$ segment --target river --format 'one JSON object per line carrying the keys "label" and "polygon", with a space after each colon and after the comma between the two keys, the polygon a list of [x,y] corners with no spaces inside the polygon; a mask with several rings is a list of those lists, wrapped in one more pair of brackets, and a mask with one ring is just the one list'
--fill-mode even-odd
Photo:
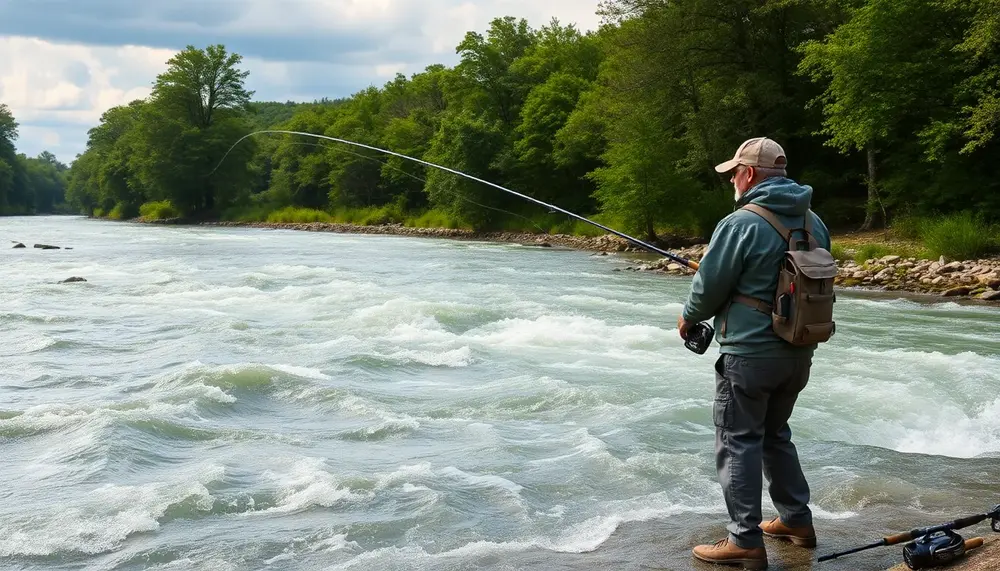
{"label": "river", "polygon": [[[714,472],[712,409],[716,347],[702,357],[684,349],[675,325],[690,279],[614,270],[628,261],[579,251],[451,240],[230,228],[148,226],[65,217],[0,218],[0,540],[0,567],[7,569],[181,570],[346,569],[711,569],[691,560],[690,547],[724,537],[725,509]],[[983,306],[886,298],[842,291],[836,308],[839,333],[816,354],[812,378],[790,421],[811,489],[820,545],[815,553],[768,541],[772,569],[877,569],[903,561],[899,547],[884,548],[817,565],[814,556],[875,541],[883,535],[985,511],[1000,500],[1000,310]],[[73,248],[41,251],[35,242]],[[989,527],[976,526],[965,537],[986,534]],[[765,492],[765,519],[774,514]],[[87,282],[57,283],[75,275]]]}

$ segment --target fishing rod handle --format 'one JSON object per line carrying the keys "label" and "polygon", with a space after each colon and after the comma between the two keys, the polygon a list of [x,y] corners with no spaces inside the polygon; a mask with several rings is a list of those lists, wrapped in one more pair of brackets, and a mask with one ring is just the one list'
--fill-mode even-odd
{"label": "fishing rod handle", "polygon": [[965,541],[965,548],[968,552],[968,550],[972,550],[980,547],[984,545],[984,538],[980,537],[972,538]]}

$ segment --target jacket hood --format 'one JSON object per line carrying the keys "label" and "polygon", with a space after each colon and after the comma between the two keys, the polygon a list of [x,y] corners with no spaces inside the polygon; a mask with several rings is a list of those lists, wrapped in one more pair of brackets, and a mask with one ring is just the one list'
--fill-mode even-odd
{"label": "jacket hood", "polygon": [[752,203],[762,206],[778,214],[792,216],[803,216],[810,207],[813,193],[812,187],[805,185],[801,185],[790,179],[783,177],[774,177],[766,180],[749,190],[737,203],[736,208]]}

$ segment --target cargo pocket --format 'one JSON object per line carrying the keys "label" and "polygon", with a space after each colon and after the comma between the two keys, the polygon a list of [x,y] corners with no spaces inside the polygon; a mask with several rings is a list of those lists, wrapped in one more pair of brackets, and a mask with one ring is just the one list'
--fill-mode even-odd
{"label": "cargo pocket", "polygon": [[726,356],[722,354],[716,363],[716,386],[715,397],[713,407],[713,421],[716,427],[727,429],[732,428],[734,412],[733,409],[733,397],[732,384],[728,377],[726,364]]}

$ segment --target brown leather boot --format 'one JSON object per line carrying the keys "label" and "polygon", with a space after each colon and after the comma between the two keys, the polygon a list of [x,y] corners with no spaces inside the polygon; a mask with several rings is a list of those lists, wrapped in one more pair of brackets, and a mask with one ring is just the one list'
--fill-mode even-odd
{"label": "brown leather boot", "polygon": [[780,517],[776,517],[769,522],[761,524],[760,527],[764,535],[790,541],[796,546],[811,548],[816,547],[817,543],[814,527],[811,525],[804,527],[798,527],[794,528],[787,526],[781,522]]}
{"label": "brown leather boot", "polygon": [[727,565],[739,565],[752,570],[762,570],[767,569],[768,563],[766,551],[763,547],[748,549],[744,549],[732,543],[726,538],[712,545],[701,545],[694,548],[693,553],[695,558],[709,563]]}

